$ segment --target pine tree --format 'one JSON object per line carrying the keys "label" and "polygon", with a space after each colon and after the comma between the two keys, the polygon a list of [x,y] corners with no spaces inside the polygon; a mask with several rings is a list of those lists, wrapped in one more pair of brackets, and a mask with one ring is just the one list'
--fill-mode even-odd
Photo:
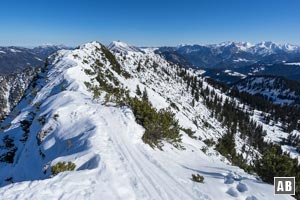
{"label": "pine tree", "polygon": [[140,62],[138,63],[137,72],[139,72],[141,71],[141,63]]}
{"label": "pine tree", "polygon": [[146,102],[148,102],[149,101],[148,96],[148,94],[146,88],[145,88],[142,95],[142,100]]}
{"label": "pine tree", "polygon": [[49,61],[47,57],[45,60],[44,67],[47,67],[49,65]]}
{"label": "pine tree", "polygon": [[195,99],[198,103],[199,99],[199,94],[198,89],[195,93]]}
{"label": "pine tree", "polygon": [[261,159],[257,160],[255,164],[256,169],[257,173],[262,179],[262,180],[267,182],[269,183],[273,183],[273,178],[276,176],[295,176],[298,166],[298,161],[295,159],[291,159],[288,155],[284,154],[282,154],[282,152],[279,146],[274,146],[265,151]]}
{"label": "pine tree", "polygon": [[140,85],[137,85],[136,92],[137,95],[140,96],[142,94],[140,89],[139,86]]}

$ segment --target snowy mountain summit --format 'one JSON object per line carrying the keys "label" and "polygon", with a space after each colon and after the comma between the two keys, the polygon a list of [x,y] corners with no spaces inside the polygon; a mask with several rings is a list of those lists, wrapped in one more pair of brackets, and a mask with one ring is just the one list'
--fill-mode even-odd
{"label": "snowy mountain summit", "polygon": [[[247,173],[238,167],[234,166],[214,149],[213,144],[228,131],[212,114],[205,103],[205,97],[195,91],[191,92],[193,83],[198,87],[213,91],[216,96],[228,98],[209,84],[193,70],[186,70],[168,62],[151,49],[140,49],[121,42],[113,42],[107,47],[97,42],[91,42],[72,50],[61,50],[49,58],[51,62],[30,85],[25,96],[1,125],[0,133],[0,199],[40,199],[139,199],[172,200],[193,199],[197,200],[234,199],[252,200],[263,199],[294,199],[288,196],[273,196],[273,186],[260,181],[258,177]],[[237,139],[237,150],[241,148],[243,140]],[[188,77],[192,77],[193,81],[188,84]],[[202,181],[196,177],[204,177]]]}
{"label": "snowy mountain summit", "polygon": [[125,53],[130,52],[143,52],[142,50],[136,47],[132,46],[129,45],[123,42],[119,41],[114,41],[112,42],[106,47],[110,50],[114,52],[118,52],[122,53],[121,52]]}

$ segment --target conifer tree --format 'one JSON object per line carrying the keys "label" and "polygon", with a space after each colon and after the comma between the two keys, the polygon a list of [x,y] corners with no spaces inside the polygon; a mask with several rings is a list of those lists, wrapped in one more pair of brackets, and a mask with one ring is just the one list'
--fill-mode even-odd
{"label": "conifer tree", "polygon": [[193,108],[195,105],[195,100],[193,98],[192,103]]}
{"label": "conifer tree", "polygon": [[138,63],[137,72],[139,72],[141,71],[141,63],[140,62]]}
{"label": "conifer tree", "polygon": [[148,96],[148,94],[146,88],[145,88],[142,95],[142,100],[148,102],[149,101]]}
{"label": "conifer tree", "polygon": [[198,89],[195,93],[195,99],[198,103],[199,99],[199,94]]}
{"label": "conifer tree", "polygon": [[142,94],[140,89],[139,86],[140,85],[137,85],[136,92],[137,95],[140,96]]}
{"label": "conifer tree", "polygon": [[49,65],[49,61],[47,57],[45,60],[44,67],[47,67]]}

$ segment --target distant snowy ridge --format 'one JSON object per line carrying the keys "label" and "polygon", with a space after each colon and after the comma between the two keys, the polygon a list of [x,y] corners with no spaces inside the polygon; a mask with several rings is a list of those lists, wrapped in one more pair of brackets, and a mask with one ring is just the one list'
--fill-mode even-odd
{"label": "distant snowy ridge", "polygon": [[300,62],[296,62],[298,63],[283,63],[286,65],[295,65],[300,66]]}
{"label": "distant snowy ridge", "polygon": [[[209,44],[205,45],[201,44],[198,46],[204,46],[216,48],[222,48],[232,46],[236,47],[239,51],[243,51],[252,53],[265,54],[270,54],[278,52],[276,51],[280,51],[293,52],[300,51],[300,45],[295,45],[286,43],[284,44],[280,44],[269,41],[264,41],[254,44],[253,44],[249,42],[224,42],[217,44]],[[193,46],[190,44],[188,45],[182,45],[177,47],[189,46]]]}

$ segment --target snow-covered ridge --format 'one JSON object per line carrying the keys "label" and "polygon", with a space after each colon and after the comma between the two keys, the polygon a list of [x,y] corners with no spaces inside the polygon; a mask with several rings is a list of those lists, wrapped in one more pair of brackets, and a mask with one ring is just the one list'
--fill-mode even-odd
{"label": "snow-covered ridge", "polygon": [[217,48],[222,48],[226,47],[233,46],[242,51],[251,53],[266,54],[276,53],[277,51],[294,52],[299,52],[300,48],[300,46],[286,43],[284,44],[280,44],[269,41],[264,41],[254,44],[249,43],[251,42],[225,42],[218,44],[214,44],[204,45],[202,46],[207,46]]}
{"label": "snow-covered ridge", "polygon": [[297,63],[284,63],[284,65],[291,65],[300,66],[300,62],[295,62]]}
{"label": "snow-covered ridge", "polygon": [[124,53],[129,51],[136,52],[142,52],[142,50],[136,47],[132,46],[129,45],[123,42],[119,41],[114,41],[110,43],[107,47],[109,50],[117,52],[122,52]]}
{"label": "snow-covered ridge", "polygon": [[[113,70],[112,65],[102,50],[103,46],[97,42],[90,42],[74,50],[60,50],[53,59],[52,65],[48,66],[45,73],[41,73],[35,87],[28,90],[26,96],[14,110],[15,115],[7,118],[2,125],[9,125],[1,133],[1,139],[6,136],[13,139],[16,150],[13,163],[0,163],[0,185],[0,196],[6,199],[95,199],[101,198],[106,199],[171,199],[225,199],[292,199],[287,196],[278,198],[273,196],[273,186],[259,182],[255,177],[246,173],[237,167],[231,166],[222,161],[213,149],[209,147],[207,153],[200,150],[207,145],[197,137],[207,138],[215,140],[226,132],[215,119],[210,117],[210,113],[201,100],[192,106],[192,96],[186,89],[186,84],[181,78],[176,76],[176,66],[169,63],[150,49],[146,49],[142,52],[134,49],[111,49],[122,68],[132,75],[127,79],[119,75]],[[163,151],[154,149],[142,142],[141,138],[144,132],[143,128],[135,122],[135,117],[129,107],[117,107],[112,104],[105,104],[104,91],[98,99],[94,99],[92,92],[86,87],[86,82],[93,82],[93,76],[86,73],[95,62],[101,62],[104,69],[110,71],[123,87],[129,90],[131,96],[135,96],[136,85],[147,89],[150,101],[157,109],[169,107],[173,101],[178,107],[176,116],[181,126],[195,131],[196,139],[189,137],[182,131],[183,149],[177,149],[166,142]],[[61,173],[51,178],[50,167],[61,161],[70,161],[76,164],[75,171]],[[199,173],[206,178],[202,184],[191,181],[191,174]],[[24,135],[24,120],[31,122],[27,139]],[[12,148],[0,150],[1,155]],[[210,128],[203,127],[205,123],[210,124]],[[204,81],[204,86],[210,87]],[[122,47],[129,46],[122,43]],[[187,72],[193,74],[192,69]]]}
{"label": "snow-covered ridge", "polygon": [[224,73],[226,73],[231,76],[237,76],[243,78],[247,77],[246,76],[246,75],[236,72],[235,72],[231,70],[224,70]]}
{"label": "snow-covered ridge", "polygon": [[[287,54],[294,53],[299,53],[300,51],[300,47],[299,45],[287,44],[280,44],[268,41],[258,42],[260,43],[253,44],[249,42],[231,42],[227,41],[229,42],[224,42],[217,44],[190,44],[177,46],[172,49],[175,50],[180,50],[187,54],[200,51],[201,52],[203,48],[207,50],[207,48],[216,53],[219,54],[225,51],[230,50],[232,55],[232,53],[239,54],[248,53],[252,55],[261,56],[267,56],[272,54],[289,53]],[[234,59],[237,60],[239,59]]]}

